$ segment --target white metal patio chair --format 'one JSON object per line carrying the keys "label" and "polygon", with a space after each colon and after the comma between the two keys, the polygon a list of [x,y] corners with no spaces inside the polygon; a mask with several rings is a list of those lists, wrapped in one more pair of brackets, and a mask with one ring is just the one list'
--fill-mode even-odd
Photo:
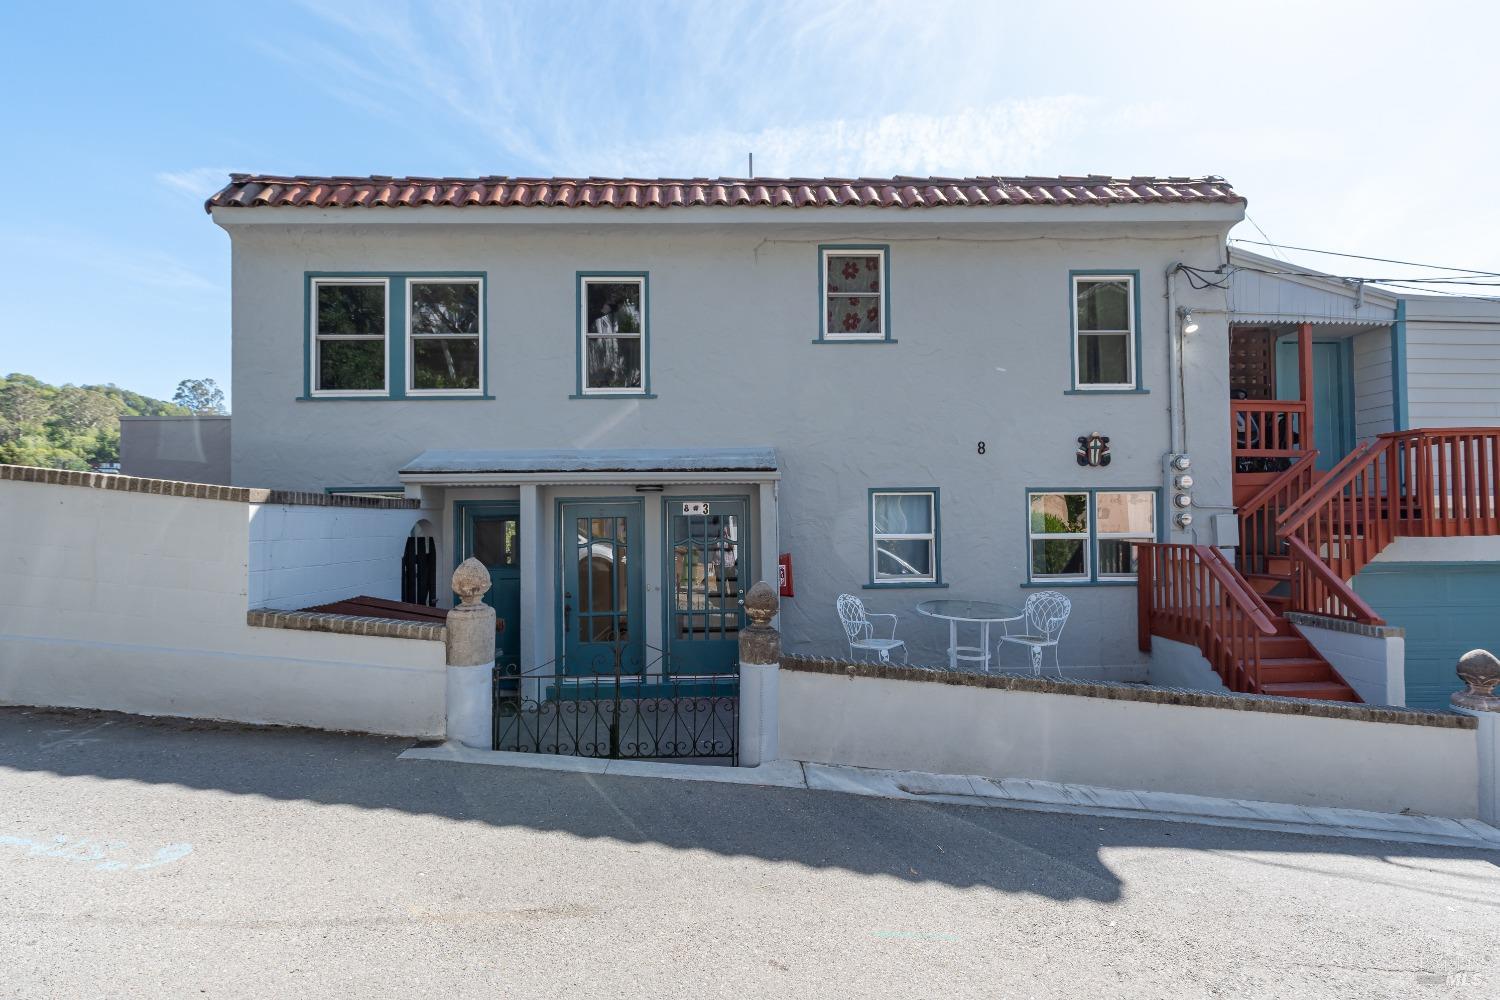
{"label": "white metal patio chair", "polygon": [[[997,645],[997,657],[1007,642],[1029,647],[1032,673],[1039,677],[1041,673],[1043,650],[1049,646],[1054,652],[1054,664],[1061,679],[1062,673],[1057,647],[1071,611],[1071,601],[1064,595],[1056,591],[1042,591],[1029,596],[1025,602],[1022,616],[1004,620],[1006,632]],[[1020,631],[1012,633],[1010,623],[1019,623]]]}
{"label": "white metal patio chair", "polygon": [[[849,644],[852,659],[858,652],[875,653],[881,663],[889,663],[892,651],[900,649],[903,663],[908,662],[906,645],[903,641],[895,638],[897,615],[867,612],[861,600],[853,595],[843,594],[837,600],[837,610]],[[886,638],[875,637],[872,618],[890,618],[890,636]]]}

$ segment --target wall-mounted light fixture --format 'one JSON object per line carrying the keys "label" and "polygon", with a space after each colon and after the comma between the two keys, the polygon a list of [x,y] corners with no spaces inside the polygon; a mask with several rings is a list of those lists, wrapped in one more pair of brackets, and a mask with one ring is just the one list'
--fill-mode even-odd
{"label": "wall-mounted light fixture", "polygon": [[661,493],[665,490],[663,485],[647,484],[639,484],[634,487],[636,492],[645,493]]}
{"label": "wall-mounted light fixture", "polygon": [[1177,313],[1180,323],[1180,330],[1183,335],[1189,335],[1194,333],[1199,329],[1199,325],[1190,309],[1185,306],[1178,306]]}

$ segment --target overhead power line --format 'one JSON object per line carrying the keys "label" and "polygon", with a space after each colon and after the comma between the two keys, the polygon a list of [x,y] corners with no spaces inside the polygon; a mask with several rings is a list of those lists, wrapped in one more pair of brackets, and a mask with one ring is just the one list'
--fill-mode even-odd
{"label": "overhead power line", "polygon": [[[1231,238],[1230,242],[1248,244],[1355,259],[1456,272],[1476,276],[1500,278],[1499,272],[1454,267],[1355,254],[1238,238]],[[1363,279],[1372,281],[1378,279]],[[1413,280],[1404,278],[1399,280]]]}

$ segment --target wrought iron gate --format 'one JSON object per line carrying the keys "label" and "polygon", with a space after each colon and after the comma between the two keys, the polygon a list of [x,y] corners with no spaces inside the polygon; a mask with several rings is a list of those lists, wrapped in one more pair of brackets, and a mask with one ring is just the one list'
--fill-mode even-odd
{"label": "wrought iron gate", "polygon": [[648,645],[644,655],[622,641],[587,664],[567,664],[563,657],[528,671],[516,665],[497,665],[493,675],[493,750],[616,759],[722,758],[737,763],[739,671],[729,673],[674,675],[663,651]]}

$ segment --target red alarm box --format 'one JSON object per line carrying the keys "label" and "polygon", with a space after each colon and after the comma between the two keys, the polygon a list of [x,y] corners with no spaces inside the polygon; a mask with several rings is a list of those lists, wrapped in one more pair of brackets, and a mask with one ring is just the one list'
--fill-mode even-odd
{"label": "red alarm box", "polygon": [[779,556],[778,565],[778,584],[779,596],[785,598],[794,597],[794,589],[792,557],[790,553],[783,553]]}

